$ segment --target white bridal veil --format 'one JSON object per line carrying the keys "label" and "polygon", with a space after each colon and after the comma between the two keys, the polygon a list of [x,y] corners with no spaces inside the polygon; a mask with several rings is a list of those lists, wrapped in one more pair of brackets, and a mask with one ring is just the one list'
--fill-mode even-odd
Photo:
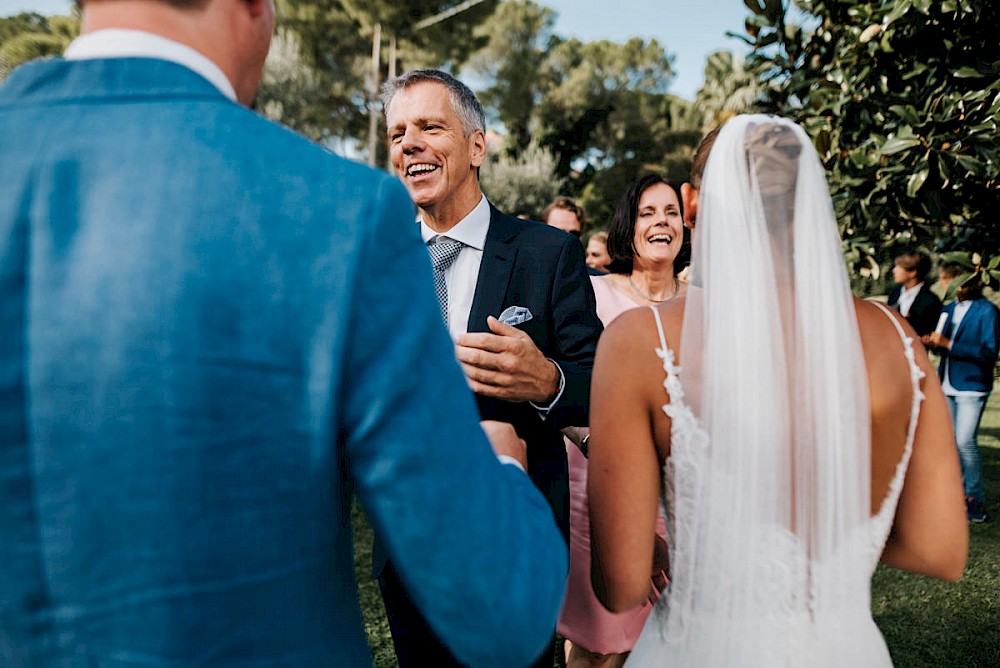
{"label": "white bridal veil", "polygon": [[835,219],[822,166],[805,132],[780,117],[738,116],[721,129],[710,155],[702,182],[681,345],[681,380],[700,429],[697,437],[674,441],[668,474],[675,528],[669,612],[663,632],[677,642],[693,631],[713,639],[703,665],[745,665],[730,654],[738,648],[752,656],[766,656],[767,649],[753,644],[776,641],[773,636],[752,637],[759,626],[789,624],[787,642],[806,641],[793,628],[799,621],[856,606],[868,616],[870,556],[864,549],[870,511],[870,437],[868,392],[860,340]]}

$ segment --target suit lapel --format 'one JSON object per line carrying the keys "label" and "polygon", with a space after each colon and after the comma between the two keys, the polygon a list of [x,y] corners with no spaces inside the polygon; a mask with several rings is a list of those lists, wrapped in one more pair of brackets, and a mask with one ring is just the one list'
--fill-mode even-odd
{"label": "suit lapel", "polygon": [[491,218],[485,242],[481,264],[467,328],[469,332],[489,332],[486,320],[488,315],[499,316],[510,281],[517,249],[513,242],[516,236],[516,230],[506,221],[505,216],[490,204]]}
{"label": "suit lapel", "polygon": [[[965,330],[967,325],[971,325],[974,320],[979,317],[979,299],[972,301],[969,307],[957,328],[953,331],[951,339],[954,340],[958,338],[959,334]],[[956,309],[957,307],[957,300],[956,302]],[[953,310],[952,315],[955,314]]]}

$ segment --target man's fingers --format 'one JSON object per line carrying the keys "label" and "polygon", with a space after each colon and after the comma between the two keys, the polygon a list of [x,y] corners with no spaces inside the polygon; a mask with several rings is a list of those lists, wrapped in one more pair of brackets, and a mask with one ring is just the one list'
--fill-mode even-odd
{"label": "man's fingers", "polygon": [[493,316],[487,316],[487,324],[492,332],[501,336],[527,337],[526,333],[510,325],[504,323]]}
{"label": "man's fingers", "polygon": [[510,357],[502,354],[489,352],[474,348],[460,346],[456,346],[456,357],[464,365],[469,365],[483,370],[510,373],[514,370],[512,366],[513,363]]}
{"label": "man's fingers", "polygon": [[510,347],[511,341],[505,337],[489,333],[467,333],[459,337],[456,342],[458,346],[477,349],[495,353],[507,351]]}

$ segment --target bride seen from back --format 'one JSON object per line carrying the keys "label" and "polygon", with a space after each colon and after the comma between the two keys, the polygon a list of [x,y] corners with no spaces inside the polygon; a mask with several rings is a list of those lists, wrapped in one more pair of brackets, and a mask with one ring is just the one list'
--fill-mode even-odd
{"label": "bride seen from back", "polygon": [[667,516],[670,584],[650,616],[627,664],[713,667],[893,665],[870,611],[870,579],[877,562],[944,579],[956,580],[964,570],[968,540],[961,481],[947,405],[924,349],[907,323],[877,304],[852,297],[822,165],[804,132],[788,120],[758,115],[736,117],[699,147],[690,183],[682,188],[685,222],[694,228],[690,285],[685,296],[653,308],[626,312],[607,328],[599,344],[593,377],[589,477],[594,589],[609,610],[625,609],[647,598],[654,565],[654,526],[661,499]]}

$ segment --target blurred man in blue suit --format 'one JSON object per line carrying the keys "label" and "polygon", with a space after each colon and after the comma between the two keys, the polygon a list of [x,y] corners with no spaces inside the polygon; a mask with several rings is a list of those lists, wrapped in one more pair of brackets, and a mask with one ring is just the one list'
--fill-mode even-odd
{"label": "blurred man in blue suit", "polygon": [[[272,0],[85,0],[82,35],[61,59],[31,63],[16,70],[0,88],[0,160],[5,168],[0,204],[0,666],[358,666],[371,664],[354,577],[349,503],[356,494],[407,588],[436,632],[463,661],[482,667],[527,664],[547,645],[560,602],[566,566],[566,550],[547,503],[517,466],[499,462],[478,424],[477,410],[440,317],[427,253],[413,220],[413,206],[398,179],[337,157],[249,111],[275,24]],[[493,425],[497,452],[525,463],[526,451],[511,429]]]}
{"label": "blurred man in blue suit", "polygon": [[956,299],[944,307],[945,320],[942,327],[923,338],[924,343],[942,355],[938,371],[952,416],[960,459],[969,522],[980,523],[986,521],[986,498],[983,484],[982,461],[978,441],[978,431],[985,408],[994,384],[994,371],[1000,349],[1000,310],[984,296],[982,278],[978,275],[967,279],[956,289]]}

